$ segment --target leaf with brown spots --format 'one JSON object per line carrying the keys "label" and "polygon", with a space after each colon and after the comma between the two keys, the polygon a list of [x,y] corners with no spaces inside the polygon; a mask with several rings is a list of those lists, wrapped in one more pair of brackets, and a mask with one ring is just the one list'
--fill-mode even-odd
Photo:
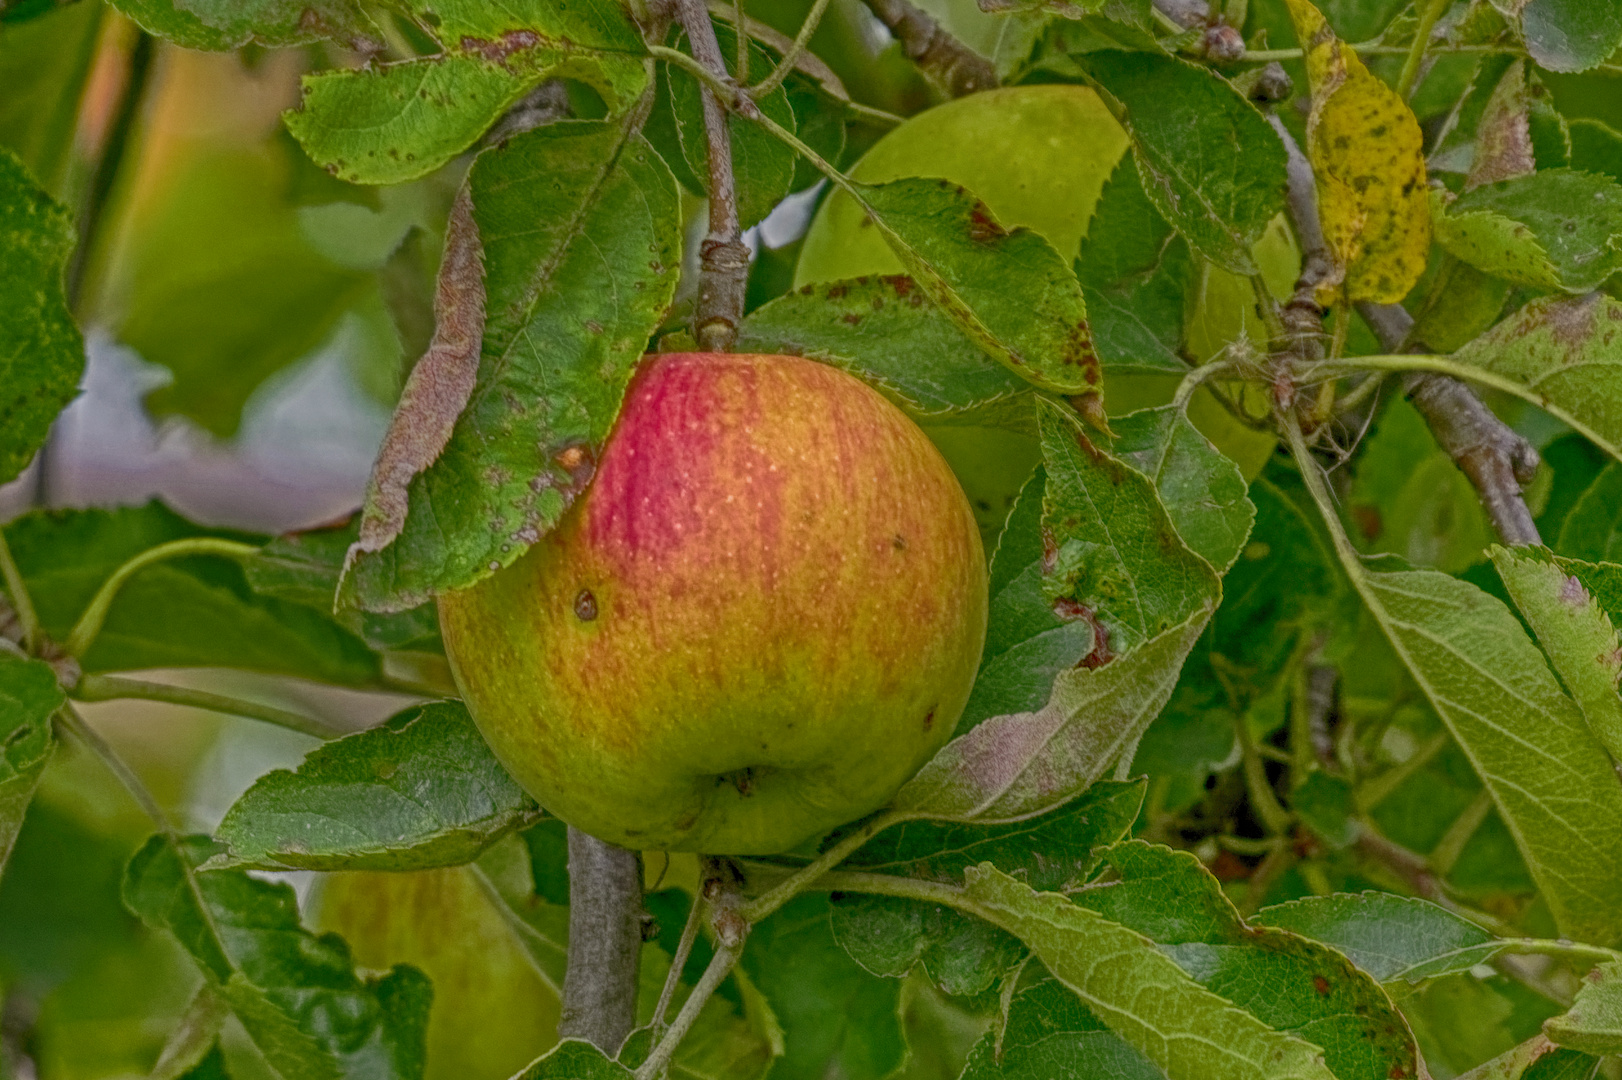
{"label": "leaf with brown spots", "polygon": [[[368,610],[404,610],[446,590],[462,588],[514,561],[552,526],[589,480],[634,366],[668,308],[678,272],[679,205],[674,178],[646,141],[617,122],[569,121],[538,127],[480,155],[467,180],[474,222],[484,251],[484,325],[475,385],[446,442],[437,429],[408,439],[389,483],[394,499],[369,542],[365,531],[345,580],[345,596]],[[435,444],[444,447],[426,468],[412,472]],[[393,530],[403,489],[406,510],[403,527]]]}
{"label": "leaf with brown spots", "polygon": [[381,39],[379,30],[357,0],[111,0],[113,6],[148,31],[189,49],[224,51],[250,44],[273,48],[300,45],[331,39],[356,48]]}
{"label": "leaf with brown spots", "polygon": [[402,5],[422,25],[430,25],[443,48],[438,54],[355,69],[332,69],[305,76],[301,107],[284,115],[287,127],[314,161],[346,181],[370,184],[397,183],[423,176],[472,146],[506,111],[546,79],[563,77],[583,81],[600,93],[614,115],[637,101],[647,83],[641,34],[624,5],[613,0],[560,3],[491,4],[481,0],[412,0]]}
{"label": "leaf with brown spots", "polygon": [[1536,165],[1529,119],[1532,106],[1532,97],[1526,82],[1524,61],[1516,60],[1504,74],[1488,99],[1478,123],[1473,156],[1466,180],[1466,190],[1534,172]]}
{"label": "leaf with brown spots", "polygon": [[1580,297],[1549,296],[1536,299],[1454,354],[1455,361],[1517,383],[1521,394],[1584,434],[1617,459],[1622,461],[1622,302],[1599,292]]}
{"label": "leaf with brown spots", "polygon": [[1369,72],[1355,53],[1341,42],[1310,0],[1286,0],[1305,58],[1312,104],[1307,126],[1308,152],[1318,181],[1319,217],[1337,273],[1319,290],[1322,298],[1343,293],[1348,301],[1400,302],[1423,273],[1429,252],[1431,229],[1422,134],[1412,111],[1396,92]]}
{"label": "leaf with brown spots", "polygon": [[1450,253],[1484,271],[1520,284],[1581,294],[1597,288],[1622,267],[1622,249],[1615,241],[1622,232],[1622,186],[1607,176],[1568,169],[1551,169],[1499,181],[1469,191],[1450,204],[1437,226],[1437,239]]}
{"label": "leaf with brown spots", "polygon": [[1591,1054],[1613,1055],[1622,1053],[1622,962],[1610,962],[1601,965],[1588,975],[1568,1012],[1545,1023],[1544,1032],[1551,1041],[1559,1045]]}
{"label": "leaf with brown spots", "polygon": [[1073,271],[1043,236],[1024,228],[1005,229],[975,195],[945,180],[910,178],[877,185],[851,184],[847,189],[861,204],[918,286],[976,345],[1037,387],[1063,394],[1102,398],[1101,366],[1092,342],[1082,291]]}

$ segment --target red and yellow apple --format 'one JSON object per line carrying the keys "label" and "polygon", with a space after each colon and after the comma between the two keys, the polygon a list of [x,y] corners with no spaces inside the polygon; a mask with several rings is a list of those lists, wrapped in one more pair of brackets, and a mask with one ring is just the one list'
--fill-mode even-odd
{"label": "red and yellow apple", "polygon": [[468,708],[499,759],[548,811],[592,835],[631,848],[742,854],[779,852],[880,807],[949,738],[974,679],[986,628],[987,580],[980,538],[962,490],[941,454],[904,414],[859,379],[829,366],[793,357],[691,353],[648,356],[632,381],[591,483],[554,530],[510,567],[438,601],[446,650]]}

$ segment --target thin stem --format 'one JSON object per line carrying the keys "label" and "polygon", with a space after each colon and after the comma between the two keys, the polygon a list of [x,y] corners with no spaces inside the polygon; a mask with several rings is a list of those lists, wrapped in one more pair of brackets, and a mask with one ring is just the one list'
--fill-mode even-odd
{"label": "thin stem", "polygon": [[652,1017],[652,1043],[657,1045],[665,1025],[665,1019],[677,986],[702,924],[702,915],[707,905],[702,895],[695,895],[686,920],[666,979]]}
{"label": "thin stem", "polygon": [[535,955],[535,946],[542,946],[566,958],[566,950],[520,917],[503,896],[491,877],[477,862],[466,864],[475,882],[516,940],[530,968],[553,993],[560,993],[560,987]]}
{"label": "thin stem", "polygon": [[1450,873],[1467,843],[1475,834],[1493,808],[1493,802],[1489,792],[1484,788],[1450,825],[1431,851],[1427,858],[1434,873],[1444,878]]}
{"label": "thin stem", "polygon": [[198,689],[111,675],[90,674],[82,677],[72,694],[77,700],[92,702],[115,700],[149,700],[202,709],[218,713],[262,721],[323,740],[338,737],[345,733],[321,720],[272,706]]}
{"label": "thin stem", "polygon": [[1407,760],[1396,765],[1361,785],[1354,796],[1354,802],[1359,810],[1366,813],[1374,808],[1402,784],[1426,765],[1452,742],[1451,736],[1446,732],[1440,732],[1425,743]]}
{"label": "thin stem", "polygon": [[876,834],[893,825],[913,819],[912,815],[896,811],[875,815],[843,838],[812,862],[794,872],[767,892],[740,906],[739,913],[747,923],[754,924],[769,916],[852,854]]}
{"label": "thin stem", "polygon": [[734,946],[723,945],[718,947],[698,984],[687,998],[665,1035],[654,1047],[645,1061],[635,1071],[634,1080],[656,1080],[669,1065],[679,1044],[697,1020],[703,1006],[718,988],[741,956],[742,948],[741,944]]}
{"label": "thin stem", "polygon": [[1241,715],[1236,721],[1235,726],[1241,751],[1242,769],[1251,806],[1270,836],[1282,836],[1288,831],[1294,818],[1279,802],[1267,778],[1263,761],[1257,752],[1255,740],[1247,717]]}
{"label": "thin stem", "polygon": [[1237,365],[1231,360],[1223,360],[1205,364],[1195,368],[1187,373],[1180,382],[1174,396],[1172,404],[1179,410],[1185,409],[1194,394],[1202,383],[1213,376],[1232,369]]}
{"label": "thin stem", "polygon": [[747,83],[750,76],[749,53],[749,36],[746,29],[747,23],[745,17],[743,0],[733,0],[733,23],[735,30],[735,65],[733,70],[735,78],[740,84]]}
{"label": "thin stem", "polygon": [[246,558],[258,552],[259,546],[210,537],[193,537],[158,545],[128,560],[110,576],[92,600],[64,643],[67,652],[76,657],[83,656],[101,629],[112,603],[119,591],[131,576],[148,566],[167,559],[197,555],[214,555],[236,558]]}
{"label": "thin stem", "polygon": [[1622,961],[1622,952],[1604,947],[1564,940],[1524,938],[1511,938],[1504,941],[1508,951],[1519,953],[1589,960],[1599,963]]}
{"label": "thin stem", "polygon": [[[818,27],[830,0],[816,0],[795,39],[774,70],[761,82],[747,91],[752,98],[758,99],[775,90],[791,73]],[[740,72],[746,71],[740,67]]]}
{"label": "thin stem", "polygon": [[[701,92],[707,149],[709,217],[707,233],[700,246],[700,279],[692,333],[702,350],[724,352],[731,348],[743,316],[750,253],[742,239],[729,129],[729,108],[745,115],[756,111],[751,100],[737,93],[736,84],[728,77],[715,32],[704,0],[677,0],[678,19],[685,31],[696,62],[710,73]],[[747,40],[746,31],[739,30],[740,39]]]}
{"label": "thin stem", "polygon": [[1450,4],[1452,0],[1429,0],[1421,9],[1414,39],[1408,51],[1395,88],[1399,96],[1407,99],[1415,86],[1421,64],[1426,54],[1433,28],[1439,17]]}
{"label": "thin stem", "polygon": [[29,653],[34,654],[42,644],[40,623],[29,592],[11,553],[3,531],[0,529],[0,572],[22,631],[22,644]]}

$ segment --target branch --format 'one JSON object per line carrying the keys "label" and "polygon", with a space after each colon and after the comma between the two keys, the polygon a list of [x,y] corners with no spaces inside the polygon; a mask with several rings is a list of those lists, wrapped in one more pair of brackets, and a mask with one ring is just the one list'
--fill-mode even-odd
{"label": "branch", "polygon": [[75,700],[90,702],[118,700],[149,700],[208,710],[213,712],[266,722],[322,740],[337,738],[346,733],[319,719],[272,706],[193,688],[110,675],[90,674],[83,676],[72,690]]}
{"label": "branch", "polygon": [[[1432,373],[1409,375],[1404,381],[1404,390],[1428,424],[1436,440],[1471,481],[1502,540],[1513,546],[1542,542],[1522,494],[1521,485],[1530,482],[1539,462],[1535,448],[1493,414],[1467,386],[1452,377]],[[1302,271],[1295,294],[1285,307],[1284,318],[1298,357],[1305,359],[1313,354],[1305,343],[1312,332],[1309,323],[1317,324],[1316,334],[1322,333],[1314,295],[1316,288],[1333,270],[1317,213],[1316,188],[1310,164],[1277,117],[1269,118],[1287,149],[1287,208],[1302,248]],[[1399,304],[1380,305],[1363,302],[1356,308],[1387,350],[1395,353],[1404,347],[1413,320]]]}
{"label": "branch", "polygon": [[569,944],[558,1036],[586,1039],[613,1058],[635,1025],[639,958],[642,941],[642,869],[639,855],[597,839],[572,827],[568,829],[568,862],[570,881]]}
{"label": "branch", "polygon": [[[700,348],[709,351],[727,351],[732,347],[743,315],[750,254],[742,239],[738,216],[736,185],[733,171],[727,106],[708,82],[701,89],[707,146],[709,207],[708,231],[700,246],[700,281],[692,333]],[[728,74],[704,0],[679,0],[678,17],[690,43],[694,59],[716,79],[729,86],[736,85]],[[735,92],[730,103],[741,112],[754,109],[751,99]]]}
{"label": "branch", "polygon": [[991,62],[958,41],[925,12],[906,0],[864,0],[868,7],[898,40],[905,55],[916,63],[927,77],[950,97],[959,97],[996,87],[1000,81]]}

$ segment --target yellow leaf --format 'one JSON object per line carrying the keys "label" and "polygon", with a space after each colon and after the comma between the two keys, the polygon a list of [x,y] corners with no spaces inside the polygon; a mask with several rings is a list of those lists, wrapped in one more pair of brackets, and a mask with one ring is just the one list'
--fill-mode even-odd
{"label": "yellow leaf", "polygon": [[1422,274],[1428,257],[1431,231],[1421,130],[1411,110],[1395,91],[1369,73],[1352,49],[1339,40],[1310,0],[1286,0],[1304,53],[1311,94],[1307,152],[1318,180],[1319,216],[1337,274],[1320,288],[1320,301],[1343,295],[1349,301],[1395,302],[1401,300]]}

